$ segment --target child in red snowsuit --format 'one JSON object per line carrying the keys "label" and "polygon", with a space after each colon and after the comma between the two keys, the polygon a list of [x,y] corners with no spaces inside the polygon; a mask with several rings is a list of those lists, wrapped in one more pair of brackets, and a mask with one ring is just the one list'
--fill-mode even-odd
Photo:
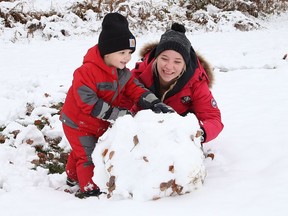
{"label": "child in red snowsuit", "polygon": [[104,17],[102,25],[102,30],[99,36],[98,44],[88,50],[87,54],[84,57],[83,63],[79,68],[75,70],[73,80],[62,109],[60,119],[62,122],[64,133],[71,146],[72,150],[70,153],[66,167],[67,179],[67,184],[79,183],[80,191],[84,197],[91,196],[97,196],[101,194],[97,184],[92,181],[94,167],[91,155],[96,145],[98,139],[107,129],[112,121],[119,117],[129,113],[129,111],[121,108],[119,106],[127,96],[133,102],[144,109],[151,109],[156,112],[173,112],[173,109],[162,103],[155,95],[145,88],[131,76],[131,72],[126,68],[126,64],[131,60],[131,54],[135,51],[136,45],[135,38],[128,28],[128,23],[125,17],[117,13],[110,13]]}

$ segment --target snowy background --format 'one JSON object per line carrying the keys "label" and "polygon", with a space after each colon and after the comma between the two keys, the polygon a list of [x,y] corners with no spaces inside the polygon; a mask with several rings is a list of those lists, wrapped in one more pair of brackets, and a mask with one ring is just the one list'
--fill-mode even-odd
{"label": "snowy background", "polygon": [[[288,93],[288,61],[281,58],[288,53],[288,14],[261,21],[261,29],[245,32],[236,31],[233,27],[224,23],[221,31],[213,31],[205,33],[201,30],[187,34],[196,51],[202,54],[213,65],[216,79],[212,90],[221,110],[225,127],[222,133],[213,141],[205,145],[204,150],[215,154],[214,161],[207,157],[204,161],[207,173],[203,186],[197,190],[181,196],[167,197],[154,201],[142,201],[127,199],[90,198],[81,200],[68,193],[63,192],[66,174],[47,174],[48,170],[39,166],[35,167],[43,155],[35,152],[36,145],[48,149],[51,139],[56,140],[63,135],[56,105],[64,100],[65,94],[71,83],[73,71],[80,65],[87,49],[97,43],[98,37],[97,33],[84,35],[80,37],[75,34],[69,37],[56,37],[46,38],[36,32],[34,39],[25,37],[26,30],[22,25],[9,29],[1,27],[0,70],[1,79],[0,92],[0,123],[2,130],[0,138],[0,211],[3,216],[34,215],[61,215],[65,214],[74,215],[84,214],[111,215],[121,214],[126,215],[173,215],[177,214],[188,215],[271,215],[282,216],[287,214],[288,186],[288,149],[287,145],[288,135]],[[153,39],[158,40],[162,32],[137,32],[137,50]],[[64,137],[57,146],[65,152],[69,152],[69,146]],[[131,69],[139,58],[137,51],[128,65]],[[101,22],[97,22],[93,28],[98,29]],[[241,19],[242,15],[236,12],[235,17]],[[51,1],[45,1],[47,5],[51,6]],[[38,1],[30,1],[43,6]],[[53,29],[52,34],[59,32]]]}

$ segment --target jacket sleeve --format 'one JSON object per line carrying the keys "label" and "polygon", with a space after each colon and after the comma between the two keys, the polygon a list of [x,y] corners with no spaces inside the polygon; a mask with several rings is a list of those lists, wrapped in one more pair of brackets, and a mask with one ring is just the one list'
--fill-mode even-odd
{"label": "jacket sleeve", "polygon": [[217,105],[217,103],[212,94],[208,86],[207,80],[203,80],[199,81],[194,84],[192,92],[193,104],[193,110],[200,123],[200,126],[204,129],[205,133],[205,138],[204,142],[208,142],[212,140],[218,136],[218,135],[222,130],[224,126],[221,119],[221,114],[220,110]]}
{"label": "jacket sleeve", "polygon": [[90,75],[89,69],[84,66],[79,67],[81,68],[76,69],[76,70],[73,75],[72,87],[73,95],[75,99],[77,105],[81,110],[83,112],[87,114],[90,114],[92,110],[98,99],[97,95],[96,94],[96,85],[93,85],[93,81],[89,78],[91,74]]}
{"label": "jacket sleeve", "polygon": [[107,114],[111,114],[113,110],[112,111],[113,107],[110,104],[98,97],[97,92],[97,88],[95,84],[95,81],[93,82],[94,79],[91,78],[92,74],[89,69],[84,66],[82,66],[76,70],[74,74],[74,78],[72,84],[73,95],[74,95],[77,106],[80,108],[82,112],[90,115],[96,118],[105,119],[105,120],[109,119],[109,115]]}
{"label": "jacket sleeve", "polygon": [[132,70],[131,71],[131,78],[127,84],[127,86],[125,92],[123,96],[124,99],[121,102],[120,107],[121,107],[128,109],[133,111],[131,112],[136,112],[136,109],[132,108],[138,105],[136,104],[138,103],[140,98],[143,93],[149,91],[138,79],[138,78],[141,73],[145,68],[146,64],[146,61],[140,61],[135,64],[135,68]]}
{"label": "jacket sleeve", "polygon": [[126,109],[131,110],[134,105],[137,104],[140,98],[143,93],[148,91],[149,90],[145,88],[144,85],[139,82],[136,78],[132,77],[127,84],[126,84],[124,93],[121,101],[119,106]]}

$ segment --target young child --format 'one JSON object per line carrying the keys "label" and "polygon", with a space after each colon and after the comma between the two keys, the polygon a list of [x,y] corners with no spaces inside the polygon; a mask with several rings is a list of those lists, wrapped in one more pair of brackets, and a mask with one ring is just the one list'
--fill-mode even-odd
{"label": "young child", "polygon": [[126,68],[126,64],[131,60],[131,54],[136,50],[136,43],[135,38],[128,28],[128,23],[125,17],[117,13],[109,13],[104,18],[102,24],[102,30],[99,36],[98,44],[88,50],[87,54],[84,57],[83,63],[74,73],[73,80],[62,109],[60,119],[62,122],[64,133],[72,148],[66,165],[67,181],[68,186],[79,184],[80,192],[84,197],[93,196],[99,196],[101,193],[99,188],[92,180],[94,167],[91,155],[94,149],[98,139],[107,129],[113,120],[130,112],[118,106],[127,97],[144,109],[151,109],[155,112],[173,112],[172,108],[160,102],[158,98],[132,78],[130,71]]}

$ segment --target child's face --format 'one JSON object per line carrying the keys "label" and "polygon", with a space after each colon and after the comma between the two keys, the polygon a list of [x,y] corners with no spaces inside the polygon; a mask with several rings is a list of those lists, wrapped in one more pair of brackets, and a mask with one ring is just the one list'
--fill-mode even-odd
{"label": "child's face", "polygon": [[122,69],[127,66],[126,65],[131,59],[132,50],[128,49],[123,50],[112,53],[108,54],[107,53],[104,57],[104,61],[108,66],[115,67],[121,69]]}

